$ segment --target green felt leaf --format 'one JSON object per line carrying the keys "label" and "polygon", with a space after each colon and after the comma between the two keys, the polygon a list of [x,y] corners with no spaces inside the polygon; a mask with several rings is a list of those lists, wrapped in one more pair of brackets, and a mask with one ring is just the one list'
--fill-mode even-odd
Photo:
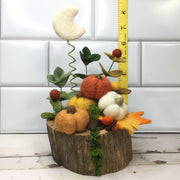
{"label": "green felt leaf", "polygon": [[67,93],[64,91],[60,91],[60,101],[66,100]]}
{"label": "green felt leaf", "polygon": [[41,114],[41,118],[50,120],[54,120],[54,119],[56,115],[53,113],[47,112],[45,112]]}
{"label": "green felt leaf", "polygon": [[73,92],[73,91],[69,93],[67,93],[66,99],[70,99],[77,94],[77,92]]}
{"label": "green felt leaf", "polygon": [[92,54],[90,58],[91,61],[97,61],[102,57],[98,54]]}
{"label": "green felt leaf", "polygon": [[53,109],[56,113],[61,111],[62,109],[62,104],[59,100],[55,101],[54,102],[51,98],[50,102],[53,108]]}
{"label": "green felt leaf", "polygon": [[53,83],[57,83],[59,81],[53,76],[55,75],[49,75],[51,74],[47,75],[47,78],[49,82]]}
{"label": "green felt leaf", "polygon": [[64,74],[64,70],[62,68],[58,67],[56,67],[56,69],[54,71],[54,78],[56,79],[60,79],[63,74]]}
{"label": "green felt leaf", "polygon": [[81,59],[85,65],[88,65],[90,63],[87,56],[85,56],[81,51],[80,54]]}
{"label": "green felt leaf", "polygon": [[85,79],[87,76],[87,75],[79,73],[76,73],[75,76],[81,78],[81,79]]}
{"label": "green felt leaf", "polygon": [[84,47],[82,50],[82,51],[86,57],[90,57],[91,55],[91,53],[88,47]]}
{"label": "green felt leaf", "polygon": [[65,85],[68,80],[71,73],[71,72],[66,73],[68,74],[63,74],[59,80],[56,84],[57,86],[61,88],[65,86]]}

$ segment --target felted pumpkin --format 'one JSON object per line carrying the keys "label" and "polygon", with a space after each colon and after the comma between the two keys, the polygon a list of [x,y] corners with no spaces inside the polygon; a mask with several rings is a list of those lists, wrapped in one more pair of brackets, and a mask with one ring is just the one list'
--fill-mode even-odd
{"label": "felted pumpkin", "polygon": [[57,128],[60,132],[63,132],[67,134],[72,134],[76,132],[76,131],[81,132],[85,130],[89,121],[89,116],[86,110],[82,109],[76,108],[73,106],[68,106],[67,109],[65,109],[61,111],[56,115],[55,120],[55,124]]}
{"label": "felted pumpkin", "polygon": [[124,118],[128,113],[128,106],[125,104],[124,99],[122,96],[113,91],[109,92],[99,100],[98,105],[99,109],[103,110],[103,114],[106,116],[110,116],[116,120],[120,120]]}
{"label": "felted pumpkin", "polygon": [[77,108],[88,110],[89,109],[89,105],[93,104],[94,102],[95,104],[95,101],[91,99],[85,97],[81,97],[80,95],[80,97],[76,95],[77,96],[72,97],[68,102],[68,106],[72,105],[76,107]]}
{"label": "felted pumpkin", "polygon": [[109,80],[105,77],[98,75],[91,75],[86,78],[85,78],[81,84],[80,91],[84,96],[91,99],[95,99],[98,100],[108,92],[111,91],[111,84]]}

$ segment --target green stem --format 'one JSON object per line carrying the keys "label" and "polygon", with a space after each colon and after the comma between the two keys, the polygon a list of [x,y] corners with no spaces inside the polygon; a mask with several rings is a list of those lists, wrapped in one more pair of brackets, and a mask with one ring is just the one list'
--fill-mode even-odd
{"label": "green stem", "polygon": [[112,67],[115,62],[113,61],[108,71],[109,72],[110,71]]}
{"label": "green stem", "polygon": [[72,91],[76,92],[76,90],[72,89],[78,85],[78,84],[72,81],[77,77],[72,73],[73,72],[77,69],[73,66],[72,65],[75,61],[76,63],[76,59],[72,56],[71,55],[72,51],[73,53],[75,49],[75,46],[69,43],[69,40],[67,40],[67,44],[73,48],[68,54],[68,56],[72,58],[74,60],[68,64],[70,68],[71,67],[72,68],[71,72],[72,77],[73,76],[70,81],[70,82],[73,86],[71,88]]}
{"label": "green stem", "polygon": [[87,74],[87,65],[85,66],[86,70],[86,76]]}

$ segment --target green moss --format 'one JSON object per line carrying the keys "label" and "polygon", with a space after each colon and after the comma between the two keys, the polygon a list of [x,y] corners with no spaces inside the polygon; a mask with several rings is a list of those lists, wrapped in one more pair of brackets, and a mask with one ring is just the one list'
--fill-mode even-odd
{"label": "green moss", "polygon": [[97,176],[100,176],[101,174],[101,170],[103,157],[103,153],[101,145],[100,137],[98,128],[96,127],[92,127],[90,130],[91,147],[90,151],[90,155],[93,163],[95,167],[95,171]]}
{"label": "green moss", "polygon": [[89,106],[88,112],[90,120],[91,121],[96,120],[99,116],[101,114],[101,110],[99,109],[97,104],[93,104]]}

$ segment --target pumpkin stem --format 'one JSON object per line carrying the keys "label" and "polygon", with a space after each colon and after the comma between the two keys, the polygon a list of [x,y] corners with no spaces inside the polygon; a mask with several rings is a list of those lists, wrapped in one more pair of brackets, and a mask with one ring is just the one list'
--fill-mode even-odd
{"label": "pumpkin stem", "polygon": [[120,106],[124,103],[124,98],[123,97],[119,97],[115,99],[116,103]]}
{"label": "pumpkin stem", "polygon": [[67,107],[67,113],[69,114],[73,114],[77,112],[76,108],[74,107],[76,106],[71,105]]}
{"label": "pumpkin stem", "polygon": [[97,79],[102,80],[102,78],[100,74],[98,74],[94,76],[97,78]]}
{"label": "pumpkin stem", "polygon": [[76,95],[77,98],[84,97],[82,93],[80,92],[79,91]]}

